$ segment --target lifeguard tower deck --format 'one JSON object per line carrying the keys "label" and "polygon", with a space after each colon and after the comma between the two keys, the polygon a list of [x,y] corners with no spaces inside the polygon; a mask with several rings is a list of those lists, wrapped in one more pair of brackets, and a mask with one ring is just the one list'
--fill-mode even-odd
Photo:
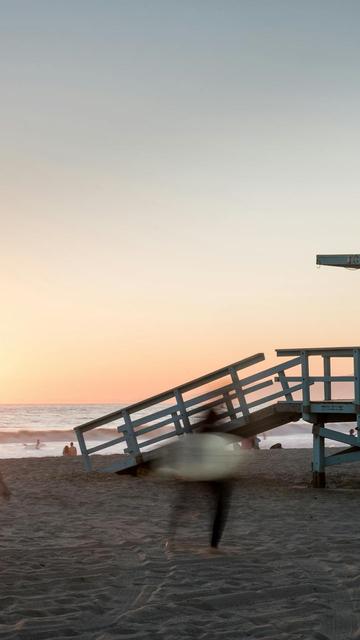
{"label": "lifeguard tower deck", "polygon": [[[106,464],[98,470],[106,472],[121,472],[138,466],[157,456],[159,447],[166,445],[193,429],[205,411],[211,408],[216,408],[224,431],[246,438],[301,419],[313,426],[313,487],[325,487],[325,466],[360,460],[360,347],[332,347],[328,348],[279,349],[275,352],[281,358],[290,358],[277,365],[258,370],[265,357],[263,353],[256,354],[174,388],[81,425],[75,428],[86,471],[92,471],[91,455],[107,449],[109,453],[119,453],[117,460],[110,465]],[[89,448],[85,439],[92,431],[114,423],[114,438]],[[346,358],[349,365],[349,374],[340,376],[331,374],[331,363],[338,358]],[[354,421],[357,435],[350,435],[324,425]],[[325,455],[325,438],[347,445],[346,449],[333,455]],[[333,389],[337,383],[346,383],[350,391],[346,399],[334,398]],[[319,360],[321,366],[320,375],[311,375],[312,366],[315,361],[319,370]]]}

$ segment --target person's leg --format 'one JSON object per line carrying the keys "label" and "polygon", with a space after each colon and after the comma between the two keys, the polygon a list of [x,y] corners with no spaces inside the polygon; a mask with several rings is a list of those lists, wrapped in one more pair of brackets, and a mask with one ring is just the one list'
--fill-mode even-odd
{"label": "person's leg", "polygon": [[212,548],[217,548],[221,538],[225,525],[229,508],[231,490],[231,486],[229,482],[211,482],[211,488],[215,504],[214,518],[212,524],[211,540],[210,543]]}

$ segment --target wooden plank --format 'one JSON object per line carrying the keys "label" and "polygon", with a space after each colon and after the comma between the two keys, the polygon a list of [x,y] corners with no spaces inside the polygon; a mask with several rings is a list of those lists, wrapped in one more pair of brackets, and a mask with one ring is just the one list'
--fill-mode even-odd
{"label": "wooden plank", "polygon": [[254,374],[245,378],[240,379],[240,382],[243,388],[244,386],[249,384],[255,382],[264,378],[272,376],[280,372],[288,369],[298,365],[302,362],[300,358],[295,358],[285,363],[279,365],[273,366],[262,371],[256,374]]}
{"label": "wooden plank", "polygon": [[[309,376],[308,380],[312,383],[319,382],[353,382],[355,377],[350,375],[346,376],[329,376]],[[301,376],[287,376],[287,380],[291,382],[303,380]],[[279,381],[279,378],[275,378],[275,381]]]}
{"label": "wooden plank", "polygon": [[308,355],[306,351],[302,351],[300,356],[301,358],[301,371],[303,387],[302,394],[303,412],[303,416],[304,420],[310,420],[311,416],[309,415],[310,397],[309,369]]}
{"label": "wooden plank", "polygon": [[237,419],[236,418],[236,412],[235,410],[230,396],[229,393],[224,393],[224,398],[227,409],[227,412],[231,420]]}
{"label": "wooden plank", "polygon": [[241,384],[239,380],[237,371],[234,368],[230,367],[229,370],[234,387],[235,393],[236,393],[240,408],[244,418],[246,418],[249,414],[249,408],[248,408],[244,392]]}
{"label": "wooden plank", "polygon": [[215,371],[210,374],[202,376],[190,382],[183,384],[177,388],[183,392],[186,392],[200,385],[200,381],[202,384],[206,384],[222,377],[228,376],[228,370],[231,368],[237,371],[249,367],[262,361],[266,358],[263,353],[259,353],[252,356],[246,358],[222,368]]}
{"label": "wooden plank", "polygon": [[132,424],[131,419],[129,415],[126,410],[123,410],[123,416],[126,428],[126,430],[124,433],[126,440],[128,450],[130,454],[135,456],[135,459],[140,453],[139,445],[137,440]]}
{"label": "wooden plank", "polygon": [[354,403],[350,402],[342,403],[338,401],[334,401],[330,402],[311,402],[309,406],[310,413],[314,414],[331,413],[335,413],[339,414],[346,413],[356,413]]}
{"label": "wooden plank", "polygon": [[[324,427],[320,427],[318,430],[319,435],[325,438],[340,442],[345,444],[349,444],[351,446],[355,446],[358,444],[358,440],[356,436],[353,436]],[[315,425],[314,428],[315,431]]]}
{"label": "wooden plank", "polygon": [[77,435],[78,440],[81,452],[83,457],[83,461],[84,467],[87,472],[90,472],[92,469],[92,463],[87,449],[85,440],[83,435],[80,431]]}
{"label": "wooden plank", "polygon": [[146,447],[151,446],[158,443],[171,438],[176,438],[177,434],[175,430],[169,433],[163,434],[157,437],[141,442],[139,442],[139,446],[141,450],[142,449]]}
{"label": "wooden plank", "polygon": [[360,254],[318,254],[316,257],[316,264],[319,265],[356,269],[360,269]]}
{"label": "wooden plank", "polygon": [[293,400],[292,393],[289,386],[287,377],[283,371],[279,371],[279,380],[281,384],[283,392],[285,396],[286,400],[291,401]]}
{"label": "wooden plank", "polygon": [[116,444],[121,443],[126,441],[125,435],[121,437],[117,438],[95,446],[88,449],[87,450],[88,454],[92,454],[104,449],[115,445]]}
{"label": "wooden plank", "polygon": [[174,392],[175,397],[177,402],[178,409],[180,413],[181,418],[184,431],[187,432],[191,431],[191,425],[186,411],[186,407],[183,399],[182,394],[179,389],[175,389]]}
{"label": "wooden plank", "polygon": [[352,353],[355,348],[360,348],[360,347],[324,347],[312,348],[290,349],[276,349],[276,352],[279,357],[299,355],[304,352],[311,356],[318,355],[327,355],[331,357],[348,357],[352,356]]}
{"label": "wooden plank", "polygon": [[[248,407],[251,408],[255,407],[283,396],[285,391],[281,390],[270,395],[255,401],[248,403]],[[290,392],[293,393],[302,389],[303,389],[303,385],[299,384],[292,387],[289,387]],[[288,402],[290,401],[285,401]]]}
{"label": "wooden plank", "polygon": [[333,465],[360,461],[360,448],[357,452],[343,453],[325,457],[325,466],[331,466]]}
{"label": "wooden plank", "polygon": [[354,349],[353,355],[354,369],[354,392],[355,408],[357,416],[357,423],[358,437],[360,440],[360,349],[356,348],[358,349]]}

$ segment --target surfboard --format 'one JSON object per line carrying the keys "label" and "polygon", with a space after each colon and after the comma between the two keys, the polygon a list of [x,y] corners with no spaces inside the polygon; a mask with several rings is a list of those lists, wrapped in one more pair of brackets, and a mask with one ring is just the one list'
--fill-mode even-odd
{"label": "surfboard", "polygon": [[240,463],[241,449],[233,446],[237,441],[234,437],[224,434],[206,434],[188,434],[181,436],[177,442],[168,447],[164,447],[163,451],[156,467],[157,472],[161,475],[181,479],[187,481],[206,481],[226,479],[234,475],[238,469]]}

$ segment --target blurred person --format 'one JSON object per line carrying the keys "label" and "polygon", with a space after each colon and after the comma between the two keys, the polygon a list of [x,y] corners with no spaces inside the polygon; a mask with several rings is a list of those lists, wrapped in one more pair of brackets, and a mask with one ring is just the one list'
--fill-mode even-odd
{"label": "blurred person", "polygon": [[70,456],[70,449],[68,445],[65,445],[63,451],[63,456]]}
{"label": "blurred person", "polygon": [[213,551],[218,548],[226,522],[229,508],[232,484],[231,475],[234,470],[234,460],[238,457],[232,452],[226,452],[226,444],[233,441],[228,435],[228,440],[221,431],[216,412],[210,410],[203,421],[194,427],[195,433],[181,436],[178,446],[174,445],[168,463],[178,467],[181,483],[170,515],[167,548],[172,547],[179,519],[187,509],[193,495],[195,486],[199,486],[210,495],[211,505],[210,509],[211,523],[210,547]]}

